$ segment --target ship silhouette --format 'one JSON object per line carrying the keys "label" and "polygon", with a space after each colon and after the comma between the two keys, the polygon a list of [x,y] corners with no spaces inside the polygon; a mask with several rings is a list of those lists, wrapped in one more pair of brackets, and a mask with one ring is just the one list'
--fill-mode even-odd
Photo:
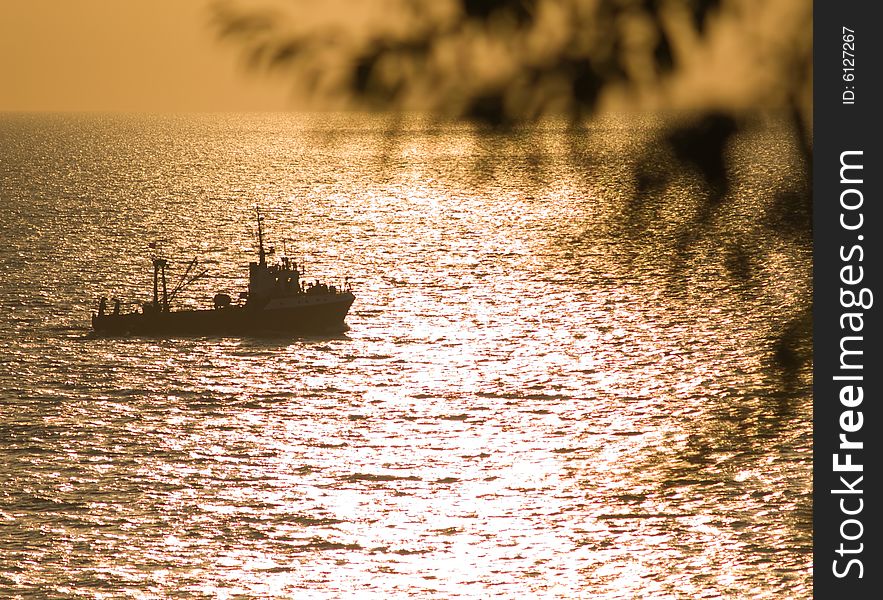
{"label": "ship silhouette", "polygon": [[107,298],[101,298],[97,312],[92,314],[92,329],[97,334],[124,335],[236,335],[298,333],[319,334],[334,333],[346,330],[345,318],[355,298],[347,278],[342,288],[316,281],[309,283],[302,281],[303,270],[285,256],[275,264],[269,264],[264,246],[263,219],[258,210],[258,260],[249,264],[248,290],[240,293],[236,304],[227,293],[218,293],[212,299],[212,308],[172,310],[170,305],[177,294],[189,284],[205,276],[205,271],[187,278],[197,259],[192,260],[179,283],[169,293],[166,276],[167,260],[157,255],[153,256],[153,299],[134,312],[121,313],[119,300],[115,300],[113,310],[108,313]]}

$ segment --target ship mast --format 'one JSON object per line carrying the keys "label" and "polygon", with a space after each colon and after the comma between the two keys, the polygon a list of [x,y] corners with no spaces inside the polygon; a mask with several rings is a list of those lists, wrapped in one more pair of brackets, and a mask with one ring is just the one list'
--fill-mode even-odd
{"label": "ship mast", "polygon": [[[167,265],[167,260],[154,256],[153,261],[154,272],[153,277],[153,306],[157,309],[167,313],[169,309],[169,299],[167,289],[167,285],[165,269]],[[158,288],[160,280],[162,288],[162,302],[160,305],[160,300],[158,296]]]}
{"label": "ship mast", "polygon": [[258,227],[259,245],[259,266],[266,266],[266,257],[264,248],[263,244],[262,221],[262,217],[260,211],[258,207],[256,207]]}

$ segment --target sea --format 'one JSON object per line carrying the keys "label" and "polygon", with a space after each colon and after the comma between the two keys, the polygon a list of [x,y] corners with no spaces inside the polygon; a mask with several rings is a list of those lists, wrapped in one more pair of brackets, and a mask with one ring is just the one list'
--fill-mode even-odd
{"label": "sea", "polygon": [[[553,119],[505,131],[411,114],[308,113],[202,114],[1,113],[0,118],[0,598],[589,598],[597,600],[812,597],[812,396],[806,335],[782,365],[782,333],[808,305],[811,289],[811,248],[764,221],[776,190],[787,188],[800,170],[793,135],[780,119],[759,118],[728,146],[729,196],[709,214],[701,183],[686,164],[649,193],[635,182],[673,116],[611,115],[582,127]],[[256,254],[256,210],[262,211],[270,259],[287,256],[304,267],[306,281],[351,282],[356,299],[343,332],[325,336],[95,337],[89,326],[100,297],[119,298],[125,312],[152,298],[151,254],[169,259],[169,286],[176,285],[194,257],[202,277],[176,295],[176,308],[210,307],[215,292],[239,297]]]}

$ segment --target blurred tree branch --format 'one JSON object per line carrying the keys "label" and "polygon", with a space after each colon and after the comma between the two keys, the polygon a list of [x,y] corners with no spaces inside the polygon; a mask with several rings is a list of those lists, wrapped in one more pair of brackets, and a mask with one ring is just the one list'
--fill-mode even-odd
{"label": "blurred tree branch", "polygon": [[422,108],[453,116],[471,117],[493,124],[526,122],[550,112],[580,117],[593,114],[604,97],[630,100],[637,106],[724,110],[793,107],[806,125],[811,91],[811,4],[803,0],[781,0],[771,3],[749,0],[367,0],[358,3],[330,2],[320,5],[302,0],[264,0],[258,3],[217,0],[212,18],[221,36],[241,43],[253,67],[290,70],[305,93],[323,98],[347,98],[360,106],[391,108]]}
{"label": "blurred tree branch", "polygon": [[[700,209],[683,219],[678,249],[683,255],[701,238],[712,236],[721,212],[732,199],[735,181],[728,162],[728,150],[746,126],[748,116],[760,110],[781,114],[794,134],[800,165],[791,182],[773,195],[756,226],[780,233],[790,242],[807,249],[811,245],[812,83],[812,3],[807,0],[458,0],[328,0],[320,5],[306,0],[216,0],[212,19],[221,37],[239,43],[253,68],[286,71],[307,96],[353,107],[389,109],[422,109],[450,117],[470,119],[497,128],[533,122],[548,114],[565,115],[578,128],[589,117],[608,109],[689,111],[689,118],[674,119],[636,163],[631,218],[640,219],[646,199],[660,197],[675,179],[691,172],[704,190]],[[811,302],[808,297],[805,309],[783,321],[772,355],[791,381],[799,345],[806,342]],[[754,274],[748,240],[721,244],[732,277],[750,280]]]}

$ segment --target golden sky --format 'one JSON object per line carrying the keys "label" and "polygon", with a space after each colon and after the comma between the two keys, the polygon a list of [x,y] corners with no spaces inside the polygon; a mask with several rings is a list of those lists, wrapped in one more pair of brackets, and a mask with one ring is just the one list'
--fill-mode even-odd
{"label": "golden sky", "polygon": [[282,110],[290,108],[291,83],[248,72],[243,66],[237,48],[219,41],[209,24],[209,0],[1,0],[0,5],[0,111],[47,110],[149,111]]}
{"label": "golden sky", "polygon": [[[216,0],[0,0],[0,110],[205,111],[287,110],[302,107],[309,94],[294,72],[281,70],[274,73],[244,67],[245,44],[219,40],[218,22],[212,22]],[[789,86],[782,83],[796,70],[792,58],[782,59],[798,42],[805,47],[794,55],[808,60],[811,55],[811,5],[805,0],[731,0],[708,22],[709,41],[677,25],[690,22],[689,15],[678,2],[665,16],[678,64],[677,76],[658,86],[647,66],[638,72],[651,83],[623,98],[613,93],[611,106],[624,106],[626,101],[645,108],[668,107],[679,108],[780,105]],[[458,58],[442,65],[442,81],[415,95],[417,108],[441,98],[448,100],[442,84],[457,87],[467,81],[467,96],[498,80],[511,83],[524,66],[535,64],[544,51],[555,48],[556,36],[571,26],[558,8],[569,2],[547,1],[538,10],[535,28],[520,51],[500,40],[479,44],[472,28],[465,28],[456,48],[439,39],[440,55]],[[369,42],[373,33],[410,27],[399,6],[404,0],[237,0],[231,3],[252,12],[268,5],[288,9],[283,24],[290,31],[314,41],[333,24],[338,35],[330,38],[341,58],[340,64],[321,62],[334,52],[317,53],[315,61],[308,61],[322,77],[341,73],[352,58],[352,49]],[[438,13],[445,6],[461,6],[454,0],[425,0]],[[594,6],[593,0],[569,0],[575,6]],[[339,106],[327,97],[323,109]],[[809,85],[802,91],[809,104]],[[652,39],[638,31],[635,38]]]}

